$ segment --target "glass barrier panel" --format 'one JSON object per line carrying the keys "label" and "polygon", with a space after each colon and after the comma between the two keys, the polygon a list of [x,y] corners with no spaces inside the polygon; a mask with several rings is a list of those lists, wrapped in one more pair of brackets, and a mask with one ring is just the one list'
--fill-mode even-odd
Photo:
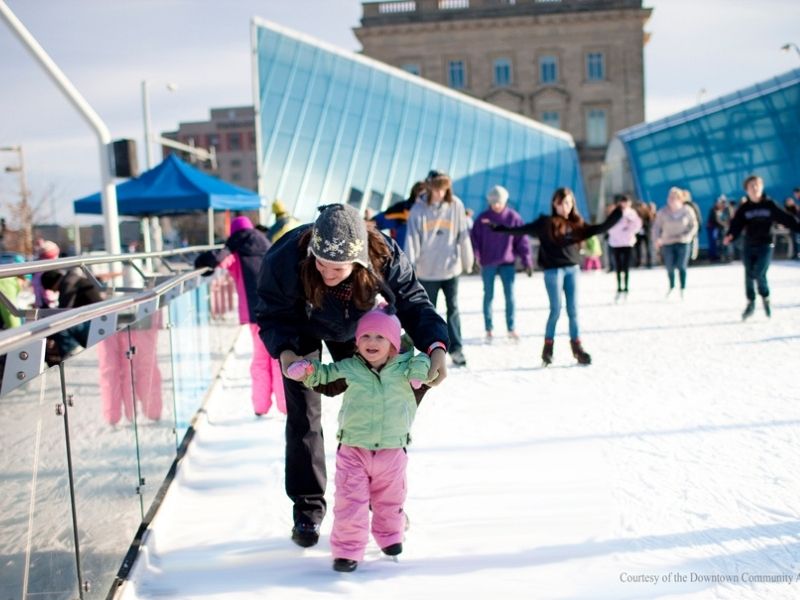
{"label": "glass barrier panel", "polygon": [[130,380],[132,384],[132,404],[135,417],[141,475],[143,482],[141,489],[143,505],[146,514],[176,455],[177,447],[175,424],[175,407],[172,390],[172,379],[171,348],[169,331],[164,328],[165,319],[162,310],[129,325],[130,343],[135,349],[130,362]]}
{"label": "glass barrier panel", "polygon": [[131,368],[128,356],[129,334],[126,328],[65,361],[64,365],[67,396],[72,398],[72,404],[68,406],[69,435],[75,484],[75,497],[82,578],[90,587],[89,598],[106,595],[141,522],[143,514],[141,497],[139,493],[139,477],[132,397]]}
{"label": "glass barrier panel", "polygon": [[0,398],[0,598],[56,600],[78,598],[78,579],[68,475],[64,409],[62,398],[61,381],[58,367],[54,367]]}

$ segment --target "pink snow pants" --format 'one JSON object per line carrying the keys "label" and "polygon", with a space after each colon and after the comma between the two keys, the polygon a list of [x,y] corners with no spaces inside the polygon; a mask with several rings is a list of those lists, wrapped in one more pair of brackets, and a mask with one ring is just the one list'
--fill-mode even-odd
{"label": "pink snow pants", "polygon": [[259,335],[259,325],[249,324],[253,345],[253,351],[250,369],[252,384],[252,404],[255,413],[259,415],[267,414],[272,405],[272,397],[274,393],[278,410],[283,414],[286,414],[286,404],[280,362],[269,355]]}
{"label": "pink snow pants", "polygon": [[162,378],[157,362],[157,344],[158,328],[154,326],[147,329],[130,329],[130,343],[137,348],[131,361],[126,356],[129,346],[128,332],[123,330],[104,340],[97,345],[102,406],[104,420],[111,425],[119,423],[123,410],[128,421],[132,421],[134,413],[134,397],[138,400],[141,410],[148,419],[155,420],[160,419],[162,410]]}
{"label": "pink snow pants", "polygon": [[403,508],[406,496],[406,477],[407,455],[404,449],[385,449],[374,451],[342,445],[338,448],[336,461],[334,519],[330,541],[333,557],[359,561],[363,560],[365,548],[368,542],[370,525],[369,507],[372,506],[371,532],[379,547],[383,548],[403,541],[406,520]]}

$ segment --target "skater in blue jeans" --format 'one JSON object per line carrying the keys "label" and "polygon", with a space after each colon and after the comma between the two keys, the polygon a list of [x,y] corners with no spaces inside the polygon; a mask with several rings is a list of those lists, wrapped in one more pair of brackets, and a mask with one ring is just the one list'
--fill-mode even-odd
{"label": "skater in blue jeans", "polygon": [[800,232],[800,221],[780,208],[764,192],[764,183],[762,178],[754,174],[745,179],[743,186],[747,194],[747,198],[737,209],[732,219],[728,233],[722,242],[727,245],[734,241],[744,230],[744,241],[742,258],[745,269],[745,289],[747,304],[742,314],[743,321],[752,316],[755,309],[756,287],[761,298],[766,317],[771,317],[770,291],[767,279],[767,272],[770,264],[774,246],[774,237],[772,233],[772,226],[776,221],[794,232]]}
{"label": "skater in blue jeans", "polygon": [[561,311],[561,293],[563,289],[569,321],[570,344],[573,355],[580,364],[591,365],[591,356],[583,349],[579,334],[577,303],[579,264],[581,258],[579,250],[580,242],[588,238],[605,232],[622,218],[622,209],[618,206],[602,224],[590,225],[584,222],[575,205],[574,193],[568,187],[556,189],[551,201],[551,215],[542,215],[531,223],[516,227],[490,224],[492,230],[520,235],[526,234],[538,237],[540,241],[538,261],[544,272],[544,279],[550,305],[550,311],[547,322],[542,357],[543,365],[548,366],[552,361],[556,325]]}

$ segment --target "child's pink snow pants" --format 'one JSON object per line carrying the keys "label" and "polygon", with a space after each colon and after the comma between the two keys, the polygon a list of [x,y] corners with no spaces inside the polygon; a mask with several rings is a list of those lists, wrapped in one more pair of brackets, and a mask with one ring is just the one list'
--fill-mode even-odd
{"label": "child's pink snow pants", "polygon": [[259,325],[250,323],[249,326],[252,338],[253,350],[250,372],[252,381],[252,401],[254,412],[260,415],[267,414],[272,405],[272,397],[274,393],[278,410],[282,413],[286,414],[285,394],[279,361],[269,355],[259,335]]}
{"label": "child's pink snow pants", "polygon": [[330,543],[334,558],[342,558],[359,561],[363,560],[365,548],[368,541],[370,525],[369,507],[372,507],[371,532],[379,547],[383,548],[403,541],[406,520],[403,508],[406,496],[406,477],[407,455],[404,449],[385,449],[374,451],[342,445],[338,449],[336,458],[334,520]]}
{"label": "child's pink snow pants", "polygon": [[122,410],[129,421],[133,421],[134,403],[134,390],[141,410],[148,419],[155,420],[160,419],[162,410],[162,379],[157,360],[157,344],[158,328],[154,326],[146,329],[130,329],[130,344],[136,347],[136,351],[131,360],[125,355],[129,349],[129,340],[128,331],[122,330],[97,344],[100,386],[104,420],[113,425],[120,421]]}

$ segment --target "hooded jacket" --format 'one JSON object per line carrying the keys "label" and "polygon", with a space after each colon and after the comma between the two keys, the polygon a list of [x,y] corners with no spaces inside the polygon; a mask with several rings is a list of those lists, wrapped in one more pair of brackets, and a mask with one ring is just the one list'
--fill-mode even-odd
{"label": "hooded jacket", "polygon": [[410,429],[414,419],[417,406],[410,379],[426,380],[431,361],[426,355],[409,352],[391,357],[379,371],[374,369],[359,355],[327,365],[322,365],[316,360],[312,361],[314,372],[305,379],[304,383],[311,388],[344,379],[347,383],[338,417],[339,427],[337,438],[342,444],[373,450],[404,447],[410,443]]}
{"label": "hooded jacket", "polygon": [[[321,308],[313,308],[306,299],[300,276],[300,263],[307,255],[307,247],[299,242],[311,225],[307,224],[288,232],[270,250],[264,258],[258,278],[258,291],[259,301],[256,313],[262,339],[272,357],[278,358],[282,351],[289,349],[302,356],[319,348],[319,340],[342,343],[353,341],[358,320],[366,311],[358,309],[351,300],[346,302],[340,300],[333,294],[325,294]],[[390,249],[390,258],[381,273],[386,289],[383,293],[394,297],[394,307],[403,327],[419,350],[425,351],[436,341],[449,344],[446,324],[431,304],[406,256],[392,239],[382,234],[383,239]]]}
{"label": "hooded jacket", "polygon": [[685,204],[676,211],[672,211],[668,205],[663,207],[657,212],[652,231],[653,242],[660,240],[663,245],[683,243],[684,244],[691,243],[698,229],[698,224],[695,212],[690,206]]}
{"label": "hooded jacket", "polygon": [[782,209],[773,201],[766,196],[758,202],[753,202],[748,199],[738,207],[731,221],[729,232],[735,240],[744,229],[744,240],[746,245],[769,245],[774,243],[774,237],[772,233],[772,223],[777,222],[795,232],[800,232],[800,222],[793,216]]}
{"label": "hooded jacket", "polygon": [[472,271],[474,259],[464,206],[460,199],[453,194],[451,202],[429,203],[425,194],[416,201],[410,212],[407,227],[405,250],[420,280],[437,281],[447,280]]}

